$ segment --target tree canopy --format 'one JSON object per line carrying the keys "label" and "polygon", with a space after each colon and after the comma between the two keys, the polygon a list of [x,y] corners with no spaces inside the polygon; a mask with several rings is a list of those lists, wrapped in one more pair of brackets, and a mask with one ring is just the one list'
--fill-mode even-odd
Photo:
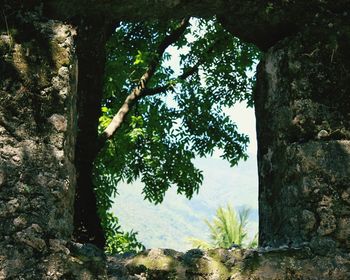
{"label": "tree canopy", "polygon": [[[139,180],[143,183],[144,198],[156,204],[161,203],[167,190],[171,187],[176,187],[178,193],[190,198],[198,191],[203,179],[202,171],[193,165],[193,158],[212,155],[215,149],[222,151],[222,158],[228,161],[233,167],[241,159],[247,159],[246,149],[249,140],[247,136],[239,132],[236,125],[224,112],[224,108],[231,107],[237,102],[244,100],[252,107],[252,89],[255,79],[247,74],[260,54],[254,46],[242,42],[225,30],[215,18],[208,20],[187,18],[180,21],[125,22],[121,22],[107,45],[107,60],[102,107],[102,115],[100,119],[100,153],[95,162],[95,180],[99,211],[105,228],[111,228],[117,221],[107,214],[112,202],[113,195],[117,194],[117,185],[121,180],[129,183]],[[170,45],[179,52],[179,65],[169,64],[172,54],[167,50]]]}

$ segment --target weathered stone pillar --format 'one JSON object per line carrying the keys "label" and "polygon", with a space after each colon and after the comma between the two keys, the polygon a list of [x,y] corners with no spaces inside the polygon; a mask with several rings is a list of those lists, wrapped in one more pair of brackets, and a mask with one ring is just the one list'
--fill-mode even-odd
{"label": "weathered stone pillar", "polygon": [[304,242],[310,242],[311,248],[321,254],[329,253],[337,248],[350,252],[350,58],[349,54],[350,44],[350,31],[346,28],[341,28],[342,18],[326,22],[318,23],[292,38],[287,38],[269,50],[259,66],[257,90],[255,96],[258,146],[260,222],[260,246],[298,245]]}
{"label": "weathered stone pillar", "polygon": [[81,246],[73,246],[69,242],[73,229],[73,207],[76,179],[74,163],[74,152],[76,133],[76,122],[77,62],[75,53],[74,28],[61,22],[41,20],[39,15],[34,13],[23,14],[13,11],[9,17],[4,13],[6,28],[1,30],[0,45],[0,214],[0,279],[99,279],[91,272],[94,268],[88,266],[85,259],[79,257]]}

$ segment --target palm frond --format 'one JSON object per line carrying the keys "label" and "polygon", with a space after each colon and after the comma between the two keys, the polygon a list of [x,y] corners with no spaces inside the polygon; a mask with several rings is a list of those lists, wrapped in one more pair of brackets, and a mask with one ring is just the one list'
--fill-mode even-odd
{"label": "palm frond", "polygon": [[227,204],[226,208],[220,207],[216,210],[216,214],[212,221],[204,220],[209,229],[210,233],[210,237],[211,243],[199,239],[193,238],[188,239],[194,248],[198,248],[205,249],[216,247],[223,248],[230,248],[233,244],[249,248],[256,247],[258,241],[256,233],[255,238],[247,243],[246,242],[248,235],[247,231],[248,219],[251,211],[250,208],[245,207],[239,210],[238,213],[228,204]]}

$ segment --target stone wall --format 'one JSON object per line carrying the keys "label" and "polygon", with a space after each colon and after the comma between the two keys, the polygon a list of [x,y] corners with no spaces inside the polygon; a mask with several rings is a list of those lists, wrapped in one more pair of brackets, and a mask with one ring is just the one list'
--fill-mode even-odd
{"label": "stone wall", "polygon": [[281,247],[281,248],[252,250],[232,249],[234,250],[216,249],[205,251],[194,249],[184,253],[177,252],[169,249],[154,249],[148,250],[136,256],[124,256],[110,257],[108,260],[108,279],[113,280],[134,280],[139,279],[168,280],[172,279],[183,280],[287,280],[344,280],[350,278],[350,258],[349,254],[343,254],[322,256],[314,253],[309,247],[295,248]]}
{"label": "stone wall", "polygon": [[[84,246],[70,242],[73,226],[73,205],[76,179],[74,163],[74,155],[76,132],[76,120],[77,64],[74,38],[76,31],[72,26],[55,21],[41,20],[36,13],[24,14],[18,13],[6,22],[6,29],[2,30],[0,37],[0,207],[0,279],[65,279],[75,275],[77,279],[96,279],[88,265],[89,257],[83,257],[85,250]],[[96,254],[95,262],[102,261],[101,257]],[[90,252],[95,252],[93,247]]]}
{"label": "stone wall", "polygon": [[259,178],[260,228],[260,242],[262,246],[298,245],[309,241],[312,247],[317,247],[323,252],[337,248],[350,252],[350,244],[350,113],[350,64],[348,52],[350,45],[350,33],[335,22],[331,20],[325,26],[320,25],[281,42],[269,50],[259,67],[258,84],[255,99],[257,122]]}

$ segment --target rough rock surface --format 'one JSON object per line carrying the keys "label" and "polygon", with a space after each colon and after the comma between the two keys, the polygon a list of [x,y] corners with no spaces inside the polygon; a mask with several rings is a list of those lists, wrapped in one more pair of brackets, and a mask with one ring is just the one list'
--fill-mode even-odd
{"label": "rough rock surface", "polygon": [[323,253],[337,248],[350,252],[350,214],[349,193],[350,171],[350,62],[349,58],[350,34],[347,28],[342,28],[337,19],[330,19],[320,22],[295,36],[279,43],[268,52],[259,67],[257,90],[255,96],[257,123],[259,177],[260,229],[260,241],[262,246],[279,246],[284,244],[296,246],[304,242],[310,242],[311,246],[319,248]]}
{"label": "rough rock surface", "polygon": [[74,27],[55,21],[41,21],[36,13],[24,15],[18,14],[17,24],[0,34],[0,202],[0,279],[68,279],[71,275],[75,279],[95,279],[103,270],[103,259],[95,248],[91,250],[98,256],[85,256],[84,245],[75,244],[69,241],[73,230],[73,206],[75,187],[74,151],[76,134],[76,90],[77,80],[76,73],[77,62],[75,54]]}
{"label": "rough rock surface", "polygon": [[306,25],[318,18],[340,17],[344,12],[348,17],[349,0],[319,0],[299,1],[291,0],[271,1],[251,0],[247,1],[241,0],[142,0],[135,1],[131,0],[106,0],[102,1],[84,0],[50,0],[12,1],[6,0],[11,2],[11,6],[24,8],[32,10],[36,6],[42,6],[44,11],[52,18],[57,18],[61,20],[68,20],[80,18],[86,18],[90,20],[101,19],[114,23],[119,20],[128,21],[156,19],[166,20],[190,16],[209,18],[216,15],[228,30],[245,41],[254,43],[261,49],[266,50],[280,40],[286,37],[296,33]]}
{"label": "rough rock surface", "polygon": [[113,280],[131,280],[142,279],[165,280],[169,279],[186,280],[249,280],[251,279],[258,280],[344,280],[350,278],[350,254],[326,255],[318,255],[314,253],[310,247],[305,246],[302,248],[290,248],[286,247],[276,248],[263,248],[257,251],[253,250],[233,249],[234,250],[214,249],[205,252],[198,249],[189,250],[187,253],[180,253],[173,250],[165,249],[154,249],[148,250],[138,255],[124,256],[116,256],[108,258],[108,279]]}

